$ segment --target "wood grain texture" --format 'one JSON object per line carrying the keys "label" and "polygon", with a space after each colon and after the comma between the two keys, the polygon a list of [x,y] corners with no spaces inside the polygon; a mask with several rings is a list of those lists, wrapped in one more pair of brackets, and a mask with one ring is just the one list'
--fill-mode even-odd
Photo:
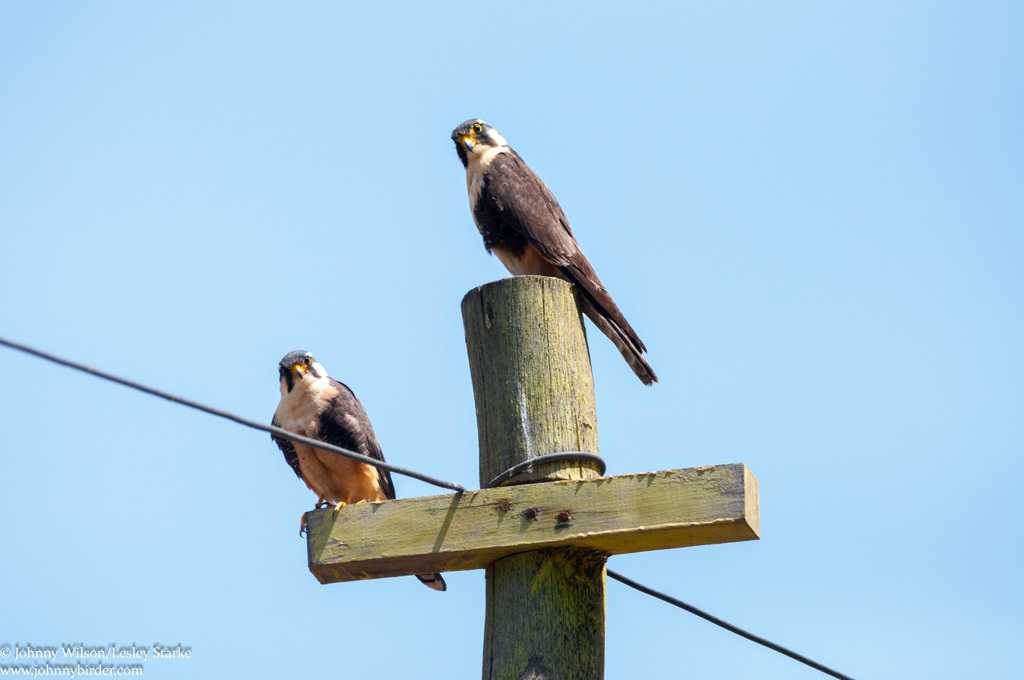
{"label": "wood grain texture", "polygon": [[[559,278],[522,276],[488,284],[467,295],[462,306],[478,421],[481,486],[520,463],[550,453],[577,451],[598,454],[595,398],[588,348],[576,289]],[[559,549],[540,546],[524,547],[500,559],[492,560],[486,570],[485,636],[482,677],[486,680],[596,679],[603,677],[606,551],[568,543]],[[504,538],[513,543],[532,533],[556,537],[570,528],[576,498],[550,498],[542,494],[504,523],[514,531]],[[580,460],[543,463],[509,479],[510,486],[546,479],[581,480],[600,476],[595,464]],[[499,499],[498,512],[507,514],[516,512],[512,496]],[[531,526],[544,526],[543,532],[531,532]],[[505,486],[509,495],[518,487]]]}
{"label": "wood grain texture", "polygon": [[[477,415],[480,455],[480,483],[481,487],[514,465],[544,454],[568,451],[599,453],[593,379],[581,312],[572,285],[560,279],[537,276],[521,276],[495,281],[470,291],[463,300],[462,307]],[[581,462],[575,465],[546,465],[513,481],[517,483],[542,479],[582,479],[600,476],[593,463]]]}
{"label": "wood grain texture", "polygon": [[[329,509],[307,513],[309,569],[321,583],[482,568],[486,568],[486,599],[483,680],[596,680],[604,677],[606,558],[613,554],[755,539],[759,536],[757,481],[743,463],[601,478],[595,463],[580,459],[548,463],[512,477],[507,486],[457,494],[343,506],[335,518]],[[523,276],[490,283],[467,294],[462,304],[479,431],[481,487],[518,464],[546,454],[570,451],[598,453],[595,399],[587,343],[576,293],[568,283],[554,278]]]}
{"label": "wood grain texture", "polygon": [[574,548],[517,554],[495,562],[486,572],[487,601],[482,676],[485,680],[544,680],[548,679],[593,680],[603,677],[605,614],[606,555],[599,552]]}
{"label": "wood grain texture", "polygon": [[[558,548],[588,549],[608,555],[757,539],[760,533],[757,480],[744,463],[624,475],[581,481],[560,481],[503,487],[464,493],[342,506],[335,520],[329,508],[307,513],[309,568],[322,583],[483,568],[511,554]],[[561,512],[569,513],[564,522],[558,518]]]}

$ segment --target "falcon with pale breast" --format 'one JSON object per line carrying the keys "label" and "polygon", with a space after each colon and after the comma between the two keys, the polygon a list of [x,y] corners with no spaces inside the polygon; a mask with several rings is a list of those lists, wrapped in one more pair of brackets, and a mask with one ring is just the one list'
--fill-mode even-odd
{"label": "falcon with pale breast", "polygon": [[[294,351],[287,354],[278,365],[281,398],[273,418],[273,425],[289,432],[340,447],[383,462],[384,456],[363,406],[346,385],[328,376],[326,371],[307,351]],[[327,451],[272,435],[290,467],[309,489],[318,495],[317,509],[325,502],[335,505],[334,515],[345,504],[390,500],[396,497],[393,482],[389,471]],[[447,590],[441,574],[417,575],[419,580],[432,589],[440,591]]]}
{"label": "falcon with pale breast", "polygon": [[578,245],[564,212],[550,190],[495,129],[479,118],[463,122],[451,134],[459,157],[465,168],[471,213],[488,251],[494,253],[512,275],[541,275],[558,277],[575,284],[580,291],[583,311],[616,346],[634,372],[646,386],[659,380],[643,356],[647,349],[612,299]]}

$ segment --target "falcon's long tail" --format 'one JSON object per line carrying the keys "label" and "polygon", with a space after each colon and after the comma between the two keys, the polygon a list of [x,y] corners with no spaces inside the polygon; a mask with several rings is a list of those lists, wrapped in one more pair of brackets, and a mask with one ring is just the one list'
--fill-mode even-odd
{"label": "falcon's long tail", "polygon": [[604,287],[588,262],[580,252],[581,260],[570,266],[558,266],[561,276],[575,285],[581,294],[580,299],[582,310],[602,332],[613,342],[634,372],[646,386],[658,382],[657,376],[642,355],[646,348]]}
{"label": "falcon's long tail", "polygon": [[440,573],[430,575],[416,575],[416,578],[420,580],[426,586],[434,590],[442,592],[446,591],[446,583]]}
{"label": "falcon's long tail", "polygon": [[633,371],[645,385],[651,385],[658,381],[656,374],[642,355],[642,349],[636,345],[625,331],[616,321],[600,311],[585,295],[582,300],[583,311],[600,330],[613,342]]}

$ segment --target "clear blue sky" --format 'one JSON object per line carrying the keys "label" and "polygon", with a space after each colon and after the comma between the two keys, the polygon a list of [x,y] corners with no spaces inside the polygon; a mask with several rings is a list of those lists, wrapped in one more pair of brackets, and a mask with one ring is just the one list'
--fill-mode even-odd
{"label": "clear blue sky", "polygon": [[[390,461],[472,486],[478,477],[475,420],[459,303],[472,287],[507,275],[484,251],[469,214],[463,173],[448,135],[460,121],[479,116],[496,126],[555,192],[591,262],[649,348],[661,385],[644,389],[609,343],[590,325],[602,452],[613,474],[745,461],[761,481],[762,541],[613,557],[611,567],[858,678],[1008,678],[1020,673],[1022,493],[1024,461],[1024,10],[1019,3],[649,3],[632,11],[601,2],[566,4],[68,3],[36,2],[0,6],[0,214],[2,335],[256,420],[269,421],[278,400],[276,364],[288,350],[307,349],[361,397]],[[297,519],[316,499],[293,474],[268,436],[0,348],[0,515],[2,519],[0,644],[190,645],[193,659],[148,661],[145,677],[473,678],[479,676],[484,601],[483,572],[449,573],[447,594],[433,593],[410,578],[321,587],[308,572]],[[614,582],[608,582],[607,678],[820,678],[812,670]],[[401,496],[433,495],[425,483],[396,478]]]}

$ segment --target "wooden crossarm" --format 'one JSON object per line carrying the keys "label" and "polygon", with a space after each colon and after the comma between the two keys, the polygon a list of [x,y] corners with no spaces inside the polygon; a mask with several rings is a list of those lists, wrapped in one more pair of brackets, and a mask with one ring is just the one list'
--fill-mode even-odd
{"label": "wooden crossarm", "polygon": [[758,482],[744,463],[608,477],[584,481],[561,481],[511,486],[464,493],[342,506],[335,520],[330,509],[311,511],[307,516],[309,570],[322,583],[483,568],[508,555],[551,548],[591,548],[611,555],[651,550],[759,539]]}

